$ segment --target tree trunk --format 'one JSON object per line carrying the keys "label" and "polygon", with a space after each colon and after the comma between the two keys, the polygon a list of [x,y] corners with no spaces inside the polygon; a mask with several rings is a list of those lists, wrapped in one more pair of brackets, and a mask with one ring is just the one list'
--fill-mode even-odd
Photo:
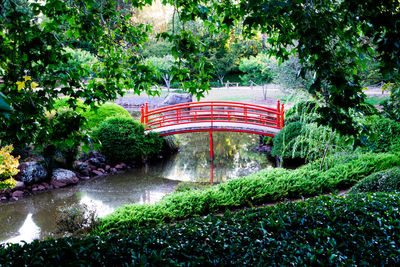
{"label": "tree trunk", "polygon": [[267,90],[267,84],[263,84],[263,86],[262,87],[264,100],[266,100]]}

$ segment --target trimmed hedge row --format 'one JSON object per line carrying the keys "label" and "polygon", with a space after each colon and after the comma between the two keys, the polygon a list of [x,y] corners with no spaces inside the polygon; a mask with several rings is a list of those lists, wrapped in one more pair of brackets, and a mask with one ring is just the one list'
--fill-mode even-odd
{"label": "trimmed hedge row", "polygon": [[151,205],[145,204],[137,204],[129,205],[116,209],[114,213],[102,219],[98,227],[94,229],[93,234],[101,234],[114,231],[128,230],[143,225],[151,225],[164,223],[225,210],[228,208],[249,207],[260,204],[271,203],[283,200],[287,198],[297,198],[315,196],[343,189],[347,189],[363,178],[372,173],[400,165],[400,155],[388,154],[364,154],[332,167],[326,171],[319,171],[315,168],[311,171],[309,165],[295,170],[277,169],[263,170],[255,174],[245,177],[236,179],[202,190],[192,190],[184,192],[178,192],[168,195],[159,202]]}
{"label": "trimmed hedge row", "polygon": [[396,167],[391,169],[375,173],[370,175],[358,183],[351,189],[350,193],[363,192],[389,192],[400,191],[400,167]]}
{"label": "trimmed hedge row", "polygon": [[210,215],[203,218],[191,219],[185,222],[159,228],[134,228],[127,232],[116,235],[108,235],[83,239],[65,238],[56,240],[36,241],[29,244],[12,244],[0,246],[0,266],[114,266],[177,265],[271,265],[369,265],[377,266],[388,265],[394,266],[400,264],[400,214],[397,210],[400,204],[400,194],[375,193],[331,197],[325,196],[306,201],[280,204],[275,206],[245,210],[235,213],[226,212],[223,216]]}

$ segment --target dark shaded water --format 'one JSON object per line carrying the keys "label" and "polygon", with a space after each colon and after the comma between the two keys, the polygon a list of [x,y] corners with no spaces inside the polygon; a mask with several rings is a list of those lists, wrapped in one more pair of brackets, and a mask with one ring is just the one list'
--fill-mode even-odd
{"label": "dark shaded water", "polygon": [[[210,182],[210,176],[209,133],[192,133],[178,136],[180,143],[180,152],[168,159],[160,159],[159,161],[124,174],[100,178],[84,182],[72,187],[40,193],[36,195],[24,198],[16,202],[0,203],[0,242],[18,242],[22,240],[29,242],[38,238],[44,238],[52,235],[56,228],[55,217],[59,208],[69,206],[76,203],[85,204],[95,209],[100,217],[110,214],[116,207],[132,203],[153,203],[160,200],[164,195],[173,191],[175,186],[181,181]],[[217,183],[249,174],[272,166],[265,156],[252,151],[258,142],[258,136],[249,134],[222,132],[217,132],[213,134],[214,151],[213,180]]]}

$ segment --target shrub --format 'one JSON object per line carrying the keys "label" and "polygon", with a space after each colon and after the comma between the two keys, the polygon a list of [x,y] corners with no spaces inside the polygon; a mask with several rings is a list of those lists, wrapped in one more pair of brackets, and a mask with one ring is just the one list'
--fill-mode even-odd
{"label": "shrub", "polygon": [[[87,122],[86,124],[88,129],[93,129],[96,127],[107,118],[117,116],[122,116],[131,117],[130,113],[122,107],[116,104],[108,103],[92,108],[84,104],[80,99],[77,103],[76,111],[80,114],[86,118]],[[63,97],[56,100],[54,106],[55,110],[71,108],[69,98],[67,97]]]}
{"label": "shrub", "polygon": [[108,118],[118,116],[122,116],[130,118],[131,116],[129,112],[127,110],[120,106],[116,104],[111,103],[107,103],[95,108],[90,108],[83,113],[83,116],[88,120],[87,124],[89,129],[93,129],[98,126],[104,121]]}
{"label": "shrub", "polygon": [[90,209],[86,205],[76,204],[72,204],[74,205],[59,209],[56,218],[57,233],[68,234],[73,234],[81,230],[85,227],[91,228],[96,224],[97,216],[95,211]]}
{"label": "shrub", "polygon": [[191,190],[183,192],[176,192],[165,197],[161,201],[151,205],[143,204],[128,205],[117,209],[111,214],[101,219],[98,227],[94,230],[95,234],[105,233],[115,230],[132,229],[140,225],[153,225],[221,211],[231,208],[246,207],[280,201],[287,198],[291,199],[314,196],[349,188],[360,180],[374,172],[380,171],[400,165],[400,155],[386,154],[370,154],[355,155],[351,160],[349,156],[347,161],[334,164],[334,155],[328,158],[331,168],[326,171],[319,171],[315,168],[311,169],[310,164],[296,170],[276,169],[267,169],[245,177],[236,179],[202,190]]}
{"label": "shrub", "polygon": [[389,152],[391,147],[392,146],[400,143],[400,123],[385,117],[379,116],[371,116],[367,118],[366,124],[367,132],[362,141],[363,145],[375,152]]}
{"label": "shrub", "polygon": [[59,166],[54,165],[58,156],[62,159],[57,163],[61,163],[61,167],[72,167],[74,161],[79,151],[79,148],[82,142],[88,143],[89,138],[83,126],[86,120],[80,113],[69,108],[59,108],[58,110],[47,113],[48,122],[47,127],[43,130],[47,132],[47,135],[41,135],[47,138],[38,137],[38,143],[44,146],[43,151],[43,155],[47,162],[49,168],[52,169]]}
{"label": "shrub", "polygon": [[287,124],[273,139],[273,146],[271,152],[271,156],[280,156],[284,158],[301,158],[301,149],[308,145],[304,141],[298,146],[294,152],[291,146],[296,138],[301,135],[304,124],[298,121],[291,123]]}
{"label": "shrub", "polygon": [[65,258],[70,265],[140,266],[188,266],[192,265],[211,266],[275,265],[334,266],[362,265],[381,266],[385,265],[396,266],[400,264],[399,251],[399,227],[400,214],[397,209],[400,204],[400,194],[386,194],[382,193],[364,194],[342,196],[325,196],[301,202],[280,204],[275,206],[244,210],[232,213],[228,212],[220,216],[212,215],[202,218],[197,218],[168,226],[153,228],[135,228],[116,234],[82,239],[72,238],[51,239],[43,241],[35,241],[31,243],[0,245],[0,257],[5,265],[26,266],[35,265],[65,265]]}
{"label": "shrub", "polygon": [[358,183],[351,189],[350,193],[363,192],[387,192],[400,191],[400,168],[396,167],[391,169],[375,173],[370,175]]}
{"label": "shrub", "polygon": [[19,171],[18,167],[19,165],[19,161],[18,163],[19,156],[16,158],[11,155],[12,150],[13,152],[13,147],[12,145],[8,145],[0,148],[0,192],[4,190],[5,189],[10,189],[15,187],[17,182],[17,181],[12,178],[13,176],[17,175]]}
{"label": "shrub", "polygon": [[293,106],[293,107],[289,109],[285,115],[285,123],[288,124],[299,121],[305,123],[312,123],[317,121],[320,117],[318,113],[318,103],[314,101],[301,101],[297,103]]}
{"label": "shrub", "polygon": [[18,168],[19,164],[18,160],[19,156],[16,158],[11,155],[11,154],[13,150],[13,146],[12,145],[8,145],[0,148],[0,181],[3,181],[9,179],[18,174],[19,170]]}
{"label": "shrub", "polygon": [[161,151],[162,143],[162,139],[155,133],[151,132],[146,135],[144,132],[145,129],[143,125],[133,120],[132,118],[123,116],[107,118],[95,131],[94,134],[97,137],[101,144],[100,152],[106,156],[110,160],[115,162],[120,161],[140,160],[157,155]]}

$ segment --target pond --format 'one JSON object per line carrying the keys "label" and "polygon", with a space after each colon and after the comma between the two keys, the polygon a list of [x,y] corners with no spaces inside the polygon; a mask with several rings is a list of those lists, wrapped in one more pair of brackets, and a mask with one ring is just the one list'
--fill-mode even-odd
{"label": "pond", "polygon": [[83,182],[75,186],[36,194],[22,199],[16,202],[0,203],[0,242],[18,242],[22,240],[29,242],[35,239],[41,239],[51,236],[56,229],[55,219],[58,209],[76,204],[86,205],[95,210],[100,218],[110,213],[116,208],[123,205],[133,203],[153,203],[160,200],[164,195],[173,191],[177,184],[181,181],[210,182],[211,174],[215,183],[219,183],[255,172],[264,168],[272,168],[272,164],[268,160],[265,154],[260,154],[252,150],[258,143],[258,136],[249,134],[226,132],[213,132],[214,156],[213,167],[210,162],[209,134],[203,132],[178,135],[181,151],[169,158],[165,158],[133,170],[125,174],[103,177]]}

